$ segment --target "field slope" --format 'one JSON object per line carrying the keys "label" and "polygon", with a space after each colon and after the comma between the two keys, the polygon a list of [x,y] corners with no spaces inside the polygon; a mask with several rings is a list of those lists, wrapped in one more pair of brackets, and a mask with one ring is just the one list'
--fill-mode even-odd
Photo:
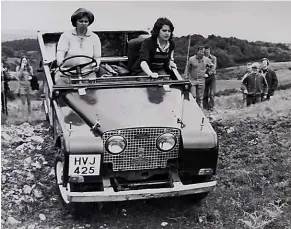
{"label": "field slope", "polygon": [[182,198],[177,198],[117,203],[105,205],[104,209],[100,212],[95,212],[92,217],[75,220],[68,216],[59,203],[55,187],[53,169],[54,151],[48,127],[41,112],[39,102],[35,101],[34,106],[34,120],[19,125],[15,125],[24,121],[18,111],[16,106],[10,103],[9,110],[12,114],[2,126],[2,150],[1,154],[2,166],[2,219],[1,223],[3,228],[40,228],[57,229],[106,228],[110,229],[129,228],[155,229],[159,228],[208,229],[240,229],[247,228],[284,229],[291,228],[291,136],[291,90],[277,91],[273,100],[249,107],[242,107],[239,94],[217,97],[217,110],[211,114],[207,114],[218,134],[220,143],[219,160],[217,174],[218,186],[206,199],[200,206]]}

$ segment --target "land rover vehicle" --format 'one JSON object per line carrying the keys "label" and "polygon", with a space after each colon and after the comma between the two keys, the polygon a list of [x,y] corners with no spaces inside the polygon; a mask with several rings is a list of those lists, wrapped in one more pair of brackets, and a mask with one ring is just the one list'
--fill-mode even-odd
{"label": "land rover vehicle", "polygon": [[[192,195],[204,197],[216,187],[216,181],[212,179],[216,171],[218,155],[218,141],[217,136],[209,121],[197,104],[190,92],[191,83],[181,77],[177,69],[173,69],[170,75],[160,76],[156,80],[146,76],[111,76],[87,79],[82,77],[82,66],[77,66],[75,75],[70,77],[70,85],[54,85],[54,65],[56,49],[61,32],[49,33],[39,33],[38,38],[42,59],[42,68],[45,73],[44,98],[45,113],[53,131],[55,145],[59,148],[55,164],[56,179],[60,195],[65,205],[70,208],[81,202],[99,202],[122,201],[185,195]],[[148,31],[94,31],[100,38],[102,46],[102,54],[101,63],[111,65],[126,66],[128,41]]]}

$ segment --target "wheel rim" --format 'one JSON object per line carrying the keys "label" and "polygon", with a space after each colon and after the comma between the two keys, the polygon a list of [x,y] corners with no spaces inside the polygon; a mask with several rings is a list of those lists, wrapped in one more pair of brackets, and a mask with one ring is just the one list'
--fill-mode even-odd
{"label": "wheel rim", "polygon": [[57,184],[59,188],[59,191],[64,202],[67,204],[69,203],[68,198],[68,192],[67,190],[65,186],[64,188],[62,184],[63,182],[62,178],[63,176],[63,163],[60,161],[58,161],[56,165],[56,174]]}

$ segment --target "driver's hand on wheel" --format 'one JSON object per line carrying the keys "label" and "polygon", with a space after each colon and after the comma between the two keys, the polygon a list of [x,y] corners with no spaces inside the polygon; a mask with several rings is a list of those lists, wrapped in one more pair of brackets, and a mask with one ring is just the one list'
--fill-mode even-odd
{"label": "driver's hand on wheel", "polygon": [[93,67],[93,70],[95,73],[99,71],[99,66],[95,66],[97,67]]}
{"label": "driver's hand on wheel", "polygon": [[150,76],[152,78],[158,78],[159,74],[158,76],[158,73],[151,73]]}
{"label": "driver's hand on wheel", "polygon": [[62,65],[63,65],[64,62],[62,61],[58,61],[57,64],[58,67]]}

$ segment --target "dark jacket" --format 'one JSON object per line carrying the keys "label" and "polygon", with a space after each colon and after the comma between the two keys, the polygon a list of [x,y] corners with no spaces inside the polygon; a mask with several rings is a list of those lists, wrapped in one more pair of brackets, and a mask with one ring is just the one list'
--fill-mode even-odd
{"label": "dark jacket", "polygon": [[274,95],[274,91],[275,91],[278,85],[278,81],[275,71],[269,68],[265,70],[263,69],[262,68],[260,72],[263,74],[265,74],[265,78],[268,84],[268,94],[269,96],[273,96]]}
{"label": "dark jacket", "polygon": [[8,74],[6,73],[8,72],[2,71],[1,72],[1,84],[3,84],[3,87],[5,91],[10,91],[9,83],[8,83],[10,80],[10,78]]}
{"label": "dark jacket", "polygon": [[[140,66],[140,65],[142,61],[146,61],[149,66],[149,67],[152,71],[152,65],[153,59],[156,53],[157,48],[158,48],[157,40],[156,38],[148,37],[150,38],[146,38],[142,43],[141,48],[139,54],[139,58],[133,65],[131,71],[132,69],[133,74],[137,74],[143,71],[142,70]],[[172,51],[174,50],[175,46],[174,42],[171,39],[170,41],[170,45],[167,59],[165,61],[163,67],[166,72],[169,72],[169,64],[171,56]]]}
{"label": "dark jacket", "polygon": [[258,73],[250,73],[243,79],[242,83],[246,86],[248,96],[249,95],[256,95],[267,94],[268,89],[268,85],[266,80],[262,74]]}
{"label": "dark jacket", "polygon": [[32,78],[30,82],[31,82],[31,89],[34,90],[39,90],[39,85],[37,77],[34,75],[32,75]]}

